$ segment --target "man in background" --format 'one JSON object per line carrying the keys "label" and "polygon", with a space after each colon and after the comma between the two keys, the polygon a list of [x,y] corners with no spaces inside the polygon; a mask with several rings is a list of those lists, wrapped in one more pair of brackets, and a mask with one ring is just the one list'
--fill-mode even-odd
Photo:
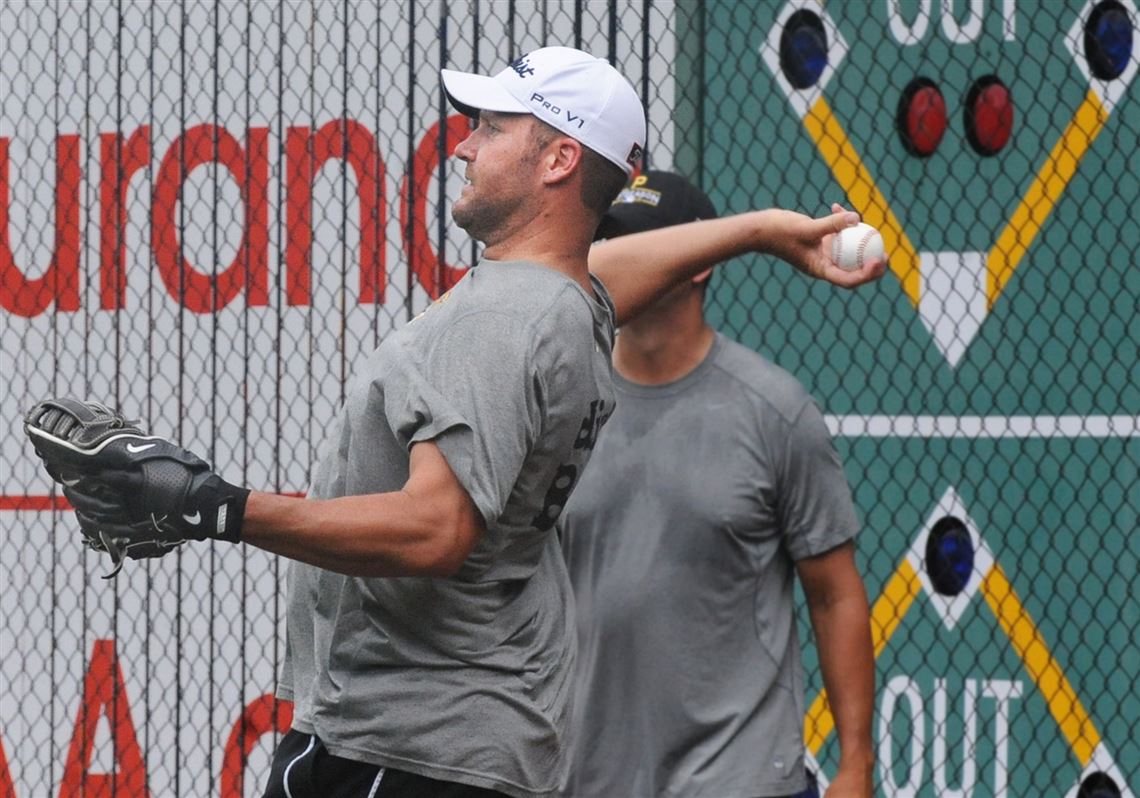
{"label": "man in background", "polygon": [[[713,330],[704,319],[703,302],[709,270],[675,287],[621,329],[613,352],[617,409],[601,433],[592,459],[559,522],[577,607],[579,660],[574,697],[570,797],[712,796],[726,798],[791,795],[805,789],[803,672],[793,604],[793,571],[803,584],[840,745],[840,766],[826,795],[871,797],[874,668],[867,598],[854,561],[853,539],[859,527],[848,486],[819,409],[795,377]],[[621,193],[602,221],[597,237],[609,239],[717,216],[709,198],[679,175],[650,170]]]}

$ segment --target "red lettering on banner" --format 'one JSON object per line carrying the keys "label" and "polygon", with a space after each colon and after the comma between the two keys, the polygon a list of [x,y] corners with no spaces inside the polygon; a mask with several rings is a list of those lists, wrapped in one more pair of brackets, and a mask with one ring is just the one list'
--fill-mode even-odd
{"label": "red lettering on banner", "polygon": [[101,134],[100,165],[100,197],[101,209],[100,232],[100,286],[101,308],[108,310],[125,308],[126,288],[125,259],[126,243],[127,189],[133,175],[148,165],[150,158],[149,127],[143,125],[125,141],[119,133]]}
{"label": "red lettering on banner", "polygon": [[272,732],[283,734],[291,727],[293,712],[293,702],[281,701],[270,693],[257,698],[246,707],[231,731],[225,747],[221,776],[221,798],[241,798],[244,794],[244,773],[249,755],[261,737]]}
{"label": "red lettering on banner", "polygon": [[0,798],[16,798],[14,782],[11,776],[9,767],[2,741],[0,739]]}
{"label": "red lettering on banner", "polygon": [[353,170],[356,180],[360,219],[360,304],[383,303],[386,284],[383,238],[386,221],[386,205],[383,194],[384,166],[374,137],[367,127],[351,119],[329,121],[313,135],[308,127],[292,127],[287,130],[286,151],[286,297],[289,305],[308,305],[311,301],[312,249],[313,230],[312,215],[312,189],[317,172],[331,158],[343,159]]}
{"label": "red lettering on banner", "polygon": [[[429,186],[440,160],[440,124],[436,123],[429,130],[415,152],[411,173],[414,188],[411,207],[408,201],[407,175],[401,185],[401,206],[400,211],[401,229],[405,231],[405,246],[413,272],[432,299],[436,299],[458,281],[467,270],[463,267],[453,267],[444,263],[442,254],[437,255],[430,242],[427,227],[427,202]],[[457,145],[470,133],[470,121],[465,115],[453,114],[447,118],[444,146],[445,157],[451,157]],[[411,241],[406,237],[410,225]]]}
{"label": "red lettering on banner", "polygon": [[73,311],[79,308],[79,200],[81,173],[79,162],[79,137],[75,135],[61,135],[56,140],[55,236],[53,256],[45,274],[35,279],[28,279],[17,266],[10,243],[9,214],[8,139],[0,137],[0,307],[19,316],[32,317],[42,312],[54,301],[59,311]]}
{"label": "red lettering on banner", "polygon": [[[83,695],[65,765],[59,798],[111,798],[116,795],[147,796],[145,767],[130,714],[128,698],[122,673],[112,640],[100,639],[95,641],[91,661],[85,677]],[[97,724],[100,716],[106,716],[111,726],[115,767],[114,773],[92,774],[88,772],[92,758]]]}
{"label": "red lettering on banner", "polygon": [[[253,128],[248,131],[248,153],[225,128],[203,124],[188,129],[172,143],[162,161],[153,194],[151,213],[154,254],[159,273],[172,296],[190,311],[207,313],[227,306],[245,286],[248,305],[268,305],[267,198],[268,168],[268,128]],[[177,209],[183,183],[194,168],[209,163],[217,163],[225,167],[239,185],[244,207],[244,221],[242,242],[234,259],[226,269],[214,276],[197,271],[182,255],[181,243],[178,238]]]}

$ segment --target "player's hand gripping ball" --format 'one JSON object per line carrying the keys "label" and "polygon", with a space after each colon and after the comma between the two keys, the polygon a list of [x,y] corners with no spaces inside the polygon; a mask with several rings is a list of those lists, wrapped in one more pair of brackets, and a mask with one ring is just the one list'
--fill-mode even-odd
{"label": "player's hand gripping ball", "polygon": [[881,234],[871,225],[861,222],[857,225],[845,229],[835,235],[832,244],[832,258],[838,266],[846,270],[853,271],[862,268],[865,264],[881,258],[884,253],[884,244]]}

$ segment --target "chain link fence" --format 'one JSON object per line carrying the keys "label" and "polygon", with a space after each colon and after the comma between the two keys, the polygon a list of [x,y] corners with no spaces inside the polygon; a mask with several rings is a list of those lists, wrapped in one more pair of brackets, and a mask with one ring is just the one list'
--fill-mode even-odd
{"label": "chain link fence", "polygon": [[[865,525],[858,550],[872,604],[878,675],[875,730],[881,796],[1123,796],[1140,785],[1139,643],[1140,379],[1136,202],[1140,197],[1137,17],[1135,0],[886,0],[817,3],[812,0],[471,0],[467,2],[11,2],[0,7],[0,440],[0,796],[255,796],[291,710],[271,697],[283,649],[283,570],[277,559],[251,549],[197,546],[101,580],[109,564],[83,552],[71,521],[19,432],[22,411],[46,394],[99,397],[209,457],[229,479],[280,493],[301,493],[354,363],[456,280],[478,251],[448,220],[463,177],[448,156],[468,128],[439,92],[439,67],[492,71],[538,45],[571,44],[611,59],[640,90],[650,115],[648,166],[681,170],[701,183],[724,213],[774,205],[818,213],[840,200],[884,232],[893,272],[878,285],[846,295],[753,256],[720,269],[708,300],[714,325],[795,373],[825,408]],[[824,790],[838,759],[834,730],[809,644],[808,762]]]}

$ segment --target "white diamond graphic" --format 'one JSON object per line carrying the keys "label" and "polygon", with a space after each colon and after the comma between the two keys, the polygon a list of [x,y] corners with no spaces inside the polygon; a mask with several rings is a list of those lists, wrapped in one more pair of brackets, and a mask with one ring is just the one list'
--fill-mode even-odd
{"label": "white diamond graphic", "polygon": [[[1086,21],[1098,2],[1088,2],[1080,12],[1064,39],[1064,46],[1073,58],[1077,66],[1101,101],[1107,112],[1111,113],[1115,106],[1126,94],[1128,87],[1140,69],[1140,48],[1133,46],[1129,62],[1120,76],[1110,81],[1104,81],[1096,78],[1089,69],[1084,47],[1084,26]],[[1140,29],[1140,15],[1133,0],[1116,0],[1126,11],[1130,19],[1133,31]]]}
{"label": "white diamond graphic", "polygon": [[1078,782],[1065,794],[1065,798],[1077,798],[1080,785],[1089,775],[1098,772],[1103,773],[1111,778],[1120,789],[1122,798],[1136,798],[1135,794],[1129,787],[1110,753],[1102,742],[1094,751],[1092,758],[1083,770]]}
{"label": "white diamond graphic", "polygon": [[[993,555],[956,491],[951,487],[946,491],[918,534],[907,553],[906,558],[917,574],[933,608],[939,613],[946,628],[953,630],[978,591],[981,581],[994,565],[995,560]],[[952,516],[960,520],[966,527],[974,544],[974,568],[966,587],[956,596],[945,596],[935,591],[924,566],[926,545],[934,523],[947,516]]]}
{"label": "white diamond graphic", "polygon": [[[848,50],[848,46],[820,0],[790,0],[780,12],[772,29],[759,48],[761,56],[801,121],[822,94],[824,88],[836,71]],[[802,10],[811,11],[819,17],[823,25],[827,42],[827,64],[815,85],[804,89],[797,89],[786,79],[780,65],[780,39],[789,18],[795,13]]]}

